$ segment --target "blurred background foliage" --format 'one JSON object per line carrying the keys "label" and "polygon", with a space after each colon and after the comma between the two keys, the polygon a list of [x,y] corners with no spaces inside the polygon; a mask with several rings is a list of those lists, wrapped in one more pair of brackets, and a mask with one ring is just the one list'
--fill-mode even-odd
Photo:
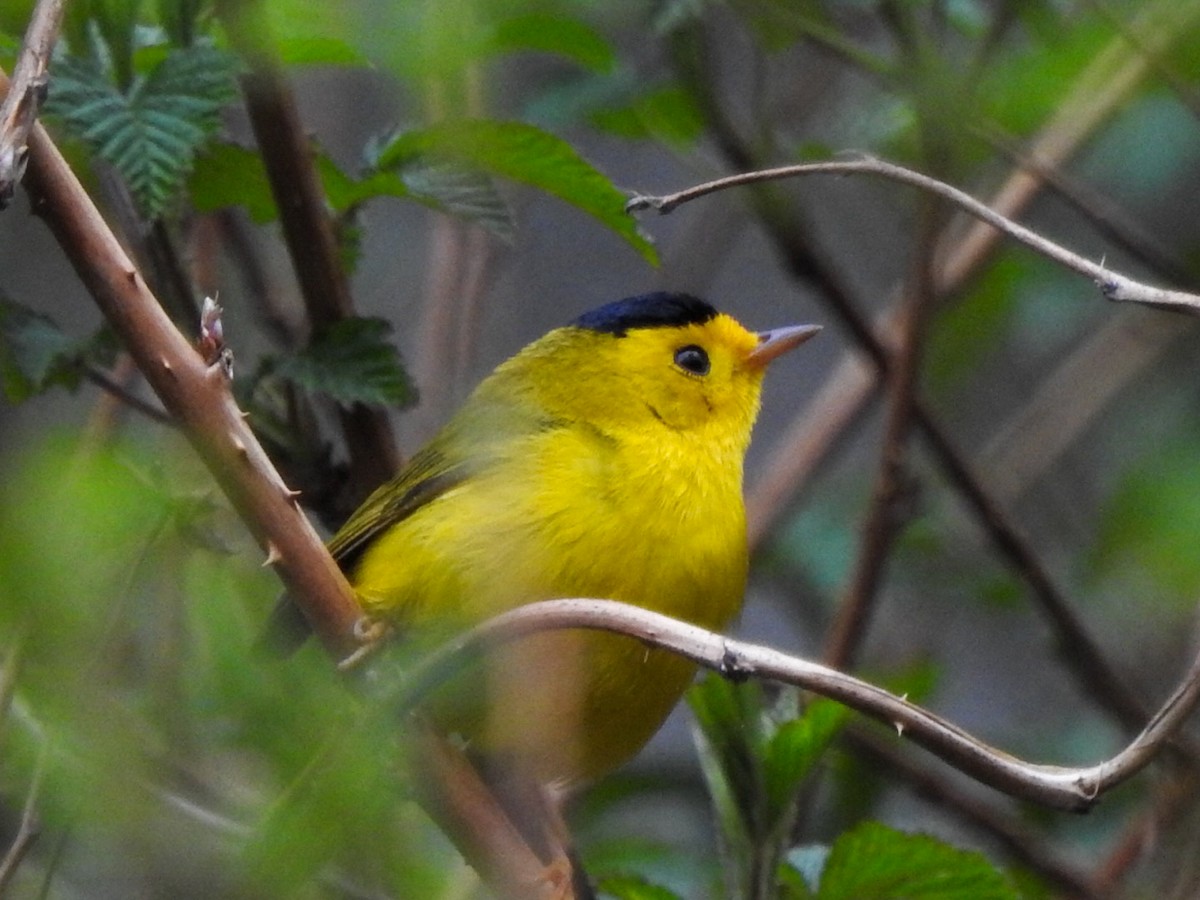
{"label": "blurred background foliage", "polygon": [[[875,322],[880,343],[894,346],[906,284],[922,284],[927,299],[917,380],[921,406],[1027,545],[1119,678],[1148,710],[1170,689],[1196,646],[1194,605],[1200,586],[1196,328],[1187,316],[1108,305],[1091,285],[1014,245],[980,243],[970,224],[906,187],[854,178],[812,179],[715,195],[661,218],[624,216],[629,192],[664,192],[721,174],[851,152],[879,154],[955,183],[1089,257],[1156,284],[1194,285],[1200,253],[1194,198],[1200,186],[1200,3],[1195,0],[369,0],[210,5],[192,0],[71,2],[56,58],[45,120],[187,335],[196,334],[199,296],[219,295],[240,400],[286,477],[327,527],[356,503],[337,409],[382,405],[404,451],[412,452],[483,373],[535,336],[606,300],[661,287],[699,293],[753,326],[820,321],[822,338],[772,372],[746,474],[757,532],[753,582],[741,635],[816,657],[855,569],[888,415],[854,320]],[[101,325],[97,312],[23,195],[0,219],[0,713],[0,892],[19,897],[465,897],[478,889],[448,843],[407,800],[402,728],[340,683],[315,646],[278,663],[253,648],[279,587],[214,485]],[[1054,896],[1193,897],[1199,889],[1195,758],[1164,760],[1083,818],[1031,808],[980,788],[882,730],[860,730],[830,707],[766,688],[707,682],[636,762],[580,799],[572,816],[588,868],[611,896],[962,897]],[[1040,597],[917,428],[908,446],[889,556],[854,668],[1017,755],[1044,762],[1092,762],[1112,754],[1137,726],[1071,663],[1080,653],[1049,620]],[[359,318],[313,328],[298,295],[262,162],[237,86],[248,56],[266,48],[285,65],[328,202]],[[2,0],[0,58],[9,73],[34,4]],[[805,439],[827,447],[816,464],[786,472]]]}

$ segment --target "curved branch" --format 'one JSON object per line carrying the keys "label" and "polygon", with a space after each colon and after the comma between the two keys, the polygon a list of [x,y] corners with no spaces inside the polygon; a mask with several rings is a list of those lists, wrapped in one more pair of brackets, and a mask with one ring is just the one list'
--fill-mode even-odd
{"label": "curved branch", "polygon": [[436,650],[412,672],[399,700],[404,707],[420,702],[431,690],[458,671],[464,658],[535,633],[572,627],[599,630],[630,636],[652,646],[666,649],[731,678],[759,677],[792,684],[835,700],[896,728],[897,732],[982,783],[1010,795],[1059,809],[1082,812],[1090,809],[1104,792],[1127,780],[1147,765],[1180,727],[1200,699],[1200,655],[1193,663],[1185,678],[1134,740],[1112,758],[1094,765],[1076,768],[1025,762],[988,745],[943,718],[871,684],[831,668],[763,646],[738,641],[652,611],[614,601],[590,599],[562,599],[529,604],[490,619]]}
{"label": "curved branch", "polygon": [[637,195],[628,202],[626,208],[630,212],[654,209],[666,215],[682,204],[717,191],[749,184],[815,174],[849,175],[858,174],[872,175],[911,185],[949,200],[966,212],[1068,269],[1092,279],[1107,299],[1166,307],[1200,314],[1200,295],[1146,285],[1084,258],[997,212],[960,189],[907,168],[878,159],[867,157],[857,160],[793,165],[742,173],[711,181],[668,195]]}

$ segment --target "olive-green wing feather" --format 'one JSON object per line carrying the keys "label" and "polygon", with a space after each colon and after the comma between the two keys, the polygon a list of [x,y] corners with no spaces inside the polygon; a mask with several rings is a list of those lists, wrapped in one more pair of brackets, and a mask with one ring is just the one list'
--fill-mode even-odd
{"label": "olive-green wing feather", "polygon": [[[327,548],[342,569],[350,576],[356,562],[374,538],[466,479],[472,467],[461,462],[450,462],[434,443],[415,455],[398,476],[376,490],[327,543]],[[259,641],[260,645],[274,655],[286,656],[298,649],[310,635],[310,628],[299,607],[286,594],[279,599],[271,613]]]}

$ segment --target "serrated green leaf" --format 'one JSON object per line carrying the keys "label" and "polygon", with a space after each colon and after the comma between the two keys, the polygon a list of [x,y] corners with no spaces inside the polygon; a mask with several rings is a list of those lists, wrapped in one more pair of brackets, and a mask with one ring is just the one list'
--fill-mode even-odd
{"label": "serrated green leaf", "polygon": [[396,168],[416,158],[448,160],[534,186],[587,212],[623,238],[651,263],[657,263],[657,254],[653,246],[638,230],[635,220],[624,212],[626,197],[609,179],[584,160],[565,141],[534,126],[522,123],[481,120],[465,120],[445,123],[402,134],[389,143],[380,153],[378,163],[381,169]]}
{"label": "serrated green leaf", "polygon": [[160,217],[193,167],[196,153],[218,126],[221,109],[235,96],[233,57],[208,46],[171,50],[145,77],[136,79],[126,94],[111,85],[96,64],[78,57],[65,57],[54,66],[47,112],[58,116],[98,154],[121,172],[144,215],[149,219]]}
{"label": "serrated green leaf", "polygon": [[619,900],[680,900],[679,895],[672,891],[660,885],[654,884],[639,876],[629,875],[615,875],[603,878],[599,882],[598,887],[600,894],[610,896]]}
{"label": "serrated green leaf", "polygon": [[262,159],[258,152],[229,143],[217,143],[208,147],[197,157],[188,184],[189,195],[193,205],[199,212],[213,212],[220,209],[239,205],[244,207],[254,222],[265,225],[279,217]]}
{"label": "serrated green leaf", "polygon": [[615,53],[610,43],[588,24],[565,16],[532,13],[514,17],[501,22],[496,27],[493,43],[495,49],[503,51],[534,50],[560,55],[593,70],[608,71],[613,67]]}
{"label": "serrated green leaf", "polygon": [[309,345],[297,354],[278,359],[273,366],[274,374],[291,380],[307,390],[325,394],[338,403],[347,406],[357,403],[386,406],[406,406],[416,401],[416,390],[403,366],[398,351],[387,339],[392,326],[384,320],[371,318],[352,318],[344,320],[315,336]]}
{"label": "serrated green leaf", "polygon": [[834,844],[822,872],[818,900],[960,900],[1019,900],[1012,883],[979,853],[961,850],[926,835],[904,833],[875,822],[868,821],[841,835]]}

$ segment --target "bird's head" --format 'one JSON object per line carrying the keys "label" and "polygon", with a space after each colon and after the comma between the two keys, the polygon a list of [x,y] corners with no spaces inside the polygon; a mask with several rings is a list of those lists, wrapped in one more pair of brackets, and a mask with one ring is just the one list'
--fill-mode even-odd
{"label": "bird's head", "polygon": [[764,369],[770,361],[817,333],[818,326],[797,326],[755,333],[701,300],[684,294],[654,293],[613,302],[585,314],[564,328],[557,329],[519,354],[514,361],[530,375],[540,402],[551,414],[589,422],[606,431],[652,435],[664,428],[745,446],[757,412]]}

